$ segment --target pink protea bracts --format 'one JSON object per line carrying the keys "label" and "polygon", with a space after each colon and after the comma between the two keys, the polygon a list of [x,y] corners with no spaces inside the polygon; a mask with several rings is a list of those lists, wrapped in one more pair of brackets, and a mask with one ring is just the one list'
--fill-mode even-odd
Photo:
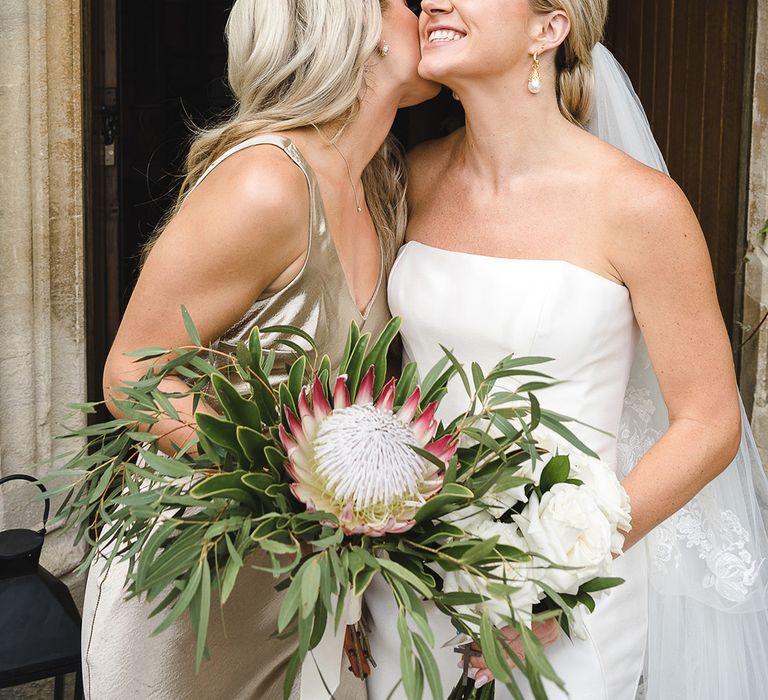
{"label": "pink protea bracts", "polygon": [[396,380],[392,378],[374,402],[374,371],[372,367],[361,382],[355,401],[351,402],[346,377],[338,377],[330,404],[318,379],[302,392],[298,402],[299,417],[285,407],[287,430],[280,425],[280,437],[288,456],[286,467],[294,482],[291,486],[294,496],[312,511],[323,511],[335,515],[346,533],[376,536],[407,531],[415,525],[414,517],[419,508],[442,489],[445,470],[415,452],[413,446],[425,449],[445,465],[453,457],[458,445],[458,437],[452,433],[433,441],[437,425],[435,418],[436,403],[432,403],[416,418],[421,394],[418,387],[398,411],[394,412]]}

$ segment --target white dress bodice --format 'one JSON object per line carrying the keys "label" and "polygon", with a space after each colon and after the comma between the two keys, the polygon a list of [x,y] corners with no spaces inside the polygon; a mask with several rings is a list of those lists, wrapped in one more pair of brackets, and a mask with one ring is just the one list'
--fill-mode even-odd
{"label": "white dress bodice", "polygon": [[[639,334],[627,288],[586,269],[564,261],[496,258],[440,249],[413,241],[403,246],[389,279],[389,302],[392,313],[403,318],[402,334],[406,356],[415,362],[423,373],[443,356],[440,344],[451,350],[466,367],[474,360],[486,371],[507,355],[551,357],[554,361],[535,367],[562,382],[539,393],[538,397],[545,408],[573,417],[603,432],[572,423],[568,426],[606,462],[615,465],[616,439],[629,377]],[[457,377],[440,407],[440,417],[450,419],[467,409],[467,395]]]}

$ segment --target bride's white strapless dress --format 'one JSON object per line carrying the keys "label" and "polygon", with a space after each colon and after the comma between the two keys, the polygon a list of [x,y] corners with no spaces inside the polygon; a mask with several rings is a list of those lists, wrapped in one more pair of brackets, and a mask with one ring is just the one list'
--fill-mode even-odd
{"label": "bride's white strapless dress", "polygon": [[[632,364],[639,337],[628,289],[593,272],[564,261],[497,258],[445,250],[410,241],[401,251],[389,279],[389,300],[392,313],[403,318],[402,334],[406,356],[425,371],[442,357],[441,343],[466,364],[476,360],[485,371],[507,354],[555,358],[543,370],[563,382],[540,393],[539,398],[545,408],[573,417],[616,436]],[[547,689],[550,699],[593,700],[633,700],[644,663],[647,628],[647,568],[645,547],[639,545],[614,562],[614,575],[626,579],[626,583],[598,601],[596,612],[586,616],[587,640],[563,639],[547,649],[549,660],[566,685],[567,695],[549,683]],[[385,700],[400,676],[400,641],[395,627],[396,607],[386,587],[375,580],[365,597],[372,623],[371,638],[373,655],[378,665],[368,682],[370,700]],[[455,635],[451,624],[434,608],[430,617],[436,640],[435,652],[446,696],[459,677],[456,653],[441,646]],[[616,467],[616,438],[578,425],[573,429],[612,469]],[[440,417],[450,419],[467,409],[467,395],[457,380],[441,405]],[[497,687],[497,699],[512,697],[503,687]],[[392,697],[396,700],[406,700],[401,685]],[[520,684],[530,698],[524,679]]]}

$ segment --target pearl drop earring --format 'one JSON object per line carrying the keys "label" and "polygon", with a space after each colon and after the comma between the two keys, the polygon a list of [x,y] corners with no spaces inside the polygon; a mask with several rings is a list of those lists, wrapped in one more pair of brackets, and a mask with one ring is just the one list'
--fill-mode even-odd
{"label": "pearl drop earring", "polygon": [[380,56],[380,57],[384,58],[388,55],[390,51],[390,46],[385,40],[382,45],[378,48],[378,52]]}
{"label": "pearl drop earring", "polygon": [[538,94],[542,88],[542,78],[539,69],[538,51],[535,51],[533,57],[533,67],[529,77],[528,86],[529,91],[533,94]]}

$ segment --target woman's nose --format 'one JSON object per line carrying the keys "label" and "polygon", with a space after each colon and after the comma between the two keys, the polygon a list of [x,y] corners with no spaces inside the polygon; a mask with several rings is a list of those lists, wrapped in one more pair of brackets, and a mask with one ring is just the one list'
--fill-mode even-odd
{"label": "woman's nose", "polygon": [[422,0],[421,5],[422,11],[431,15],[437,15],[445,13],[449,13],[452,9],[452,2],[449,0]]}

